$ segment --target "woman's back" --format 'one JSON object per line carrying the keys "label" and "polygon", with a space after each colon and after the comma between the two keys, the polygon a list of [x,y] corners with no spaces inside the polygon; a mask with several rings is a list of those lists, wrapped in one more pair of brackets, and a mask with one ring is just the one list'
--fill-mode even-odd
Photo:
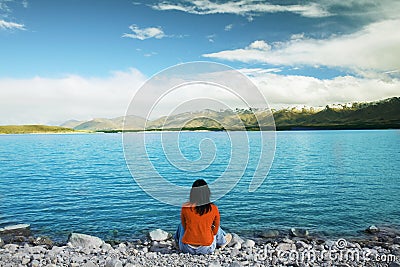
{"label": "woman's back", "polygon": [[197,246],[208,246],[212,244],[214,237],[217,233],[220,222],[220,216],[219,211],[216,205],[210,204],[211,210],[201,215],[197,212],[194,205],[189,203],[185,203],[182,208],[181,213],[181,221],[185,231],[182,241],[184,243]]}

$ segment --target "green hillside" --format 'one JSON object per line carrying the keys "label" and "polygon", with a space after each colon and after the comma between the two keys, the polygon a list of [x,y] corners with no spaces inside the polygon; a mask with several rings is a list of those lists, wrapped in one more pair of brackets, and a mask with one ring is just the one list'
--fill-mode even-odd
{"label": "green hillside", "polygon": [[16,134],[37,133],[65,133],[76,132],[76,130],[70,128],[66,128],[57,126],[35,125],[9,125],[5,126],[0,126],[0,134]]}
{"label": "green hillside", "polygon": [[283,110],[274,113],[275,123],[278,130],[295,129],[371,129],[400,128],[400,97],[395,97],[380,101],[368,103],[353,103],[352,107],[344,107],[340,109],[335,109],[328,106],[320,112],[302,112]]}

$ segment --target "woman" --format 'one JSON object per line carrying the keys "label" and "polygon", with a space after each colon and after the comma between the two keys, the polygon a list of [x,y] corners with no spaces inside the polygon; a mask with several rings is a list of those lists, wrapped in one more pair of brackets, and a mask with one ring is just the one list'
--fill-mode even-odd
{"label": "woman", "polygon": [[198,254],[208,254],[213,253],[217,246],[224,248],[232,239],[232,234],[226,234],[220,227],[220,215],[217,206],[210,201],[210,190],[207,184],[202,178],[193,183],[190,193],[190,200],[182,206],[181,213],[181,223],[178,228],[174,237],[176,244],[179,244],[179,248],[183,253]]}

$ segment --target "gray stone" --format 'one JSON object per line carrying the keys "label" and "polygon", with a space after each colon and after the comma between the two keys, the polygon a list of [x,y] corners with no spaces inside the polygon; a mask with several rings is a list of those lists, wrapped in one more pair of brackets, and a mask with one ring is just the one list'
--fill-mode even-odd
{"label": "gray stone", "polygon": [[391,262],[389,265],[389,267],[400,267],[400,263],[396,262]]}
{"label": "gray stone", "polygon": [[98,266],[91,261],[88,261],[81,266],[83,267],[96,267]]}
{"label": "gray stone", "polygon": [[80,247],[83,248],[94,248],[94,247],[98,248],[102,246],[104,242],[104,241],[97,237],[92,236],[84,234],[75,233],[71,233],[68,239],[68,243],[74,248]]}
{"label": "gray stone", "polygon": [[156,245],[152,245],[150,249],[151,252],[158,252],[164,254],[168,253],[171,251],[166,247],[165,246],[158,244],[154,244]]}
{"label": "gray stone", "polygon": [[149,236],[152,241],[163,241],[168,239],[172,236],[169,233],[161,229],[157,229],[149,232]]}
{"label": "gray stone", "polygon": [[4,242],[0,237],[0,248],[4,246]]}
{"label": "gray stone", "polygon": [[305,229],[291,228],[289,233],[290,233],[291,236],[298,237],[307,237],[309,234],[308,230]]}
{"label": "gray stone", "polygon": [[377,226],[373,225],[370,226],[365,230],[367,233],[374,234],[379,232],[380,230]]}
{"label": "gray stone", "polygon": [[299,241],[301,240],[297,241],[296,242],[295,244],[297,249],[304,249],[309,248],[309,245],[303,241]]}
{"label": "gray stone", "polygon": [[22,265],[26,265],[31,261],[30,258],[25,257],[25,258],[22,259]]}
{"label": "gray stone", "polygon": [[112,246],[111,245],[107,243],[104,243],[99,247],[106,252],[112,249]]}
{"label": "gray stone", "polygon": [[217,261],[216,260],[211,262],[208,264],[208,267],[219,267],[222,265]]}
{"label": "gray stone", "polygon": [[38,260],[34,260],[31,262],[31,266],[34,267],[38,267],[40,263]]}
{"label": "gray stone", "polygon": [[3,227],[5,228],[0,228],[0,233],[1,235],[5,234],[9,235],[10,234],[14,236],[23,236],[25,237],[30,236],[31,232],[30,231],[30,225],[28,224],[16,224],[18,225],[14,225]]}
{"label": "gray stone", "polygon": [[53,242],[50,238],[45,236],[40,236],[42,237],[36,237],[38,238],[34,239],[33,243],[36,245],[45,245],[49,247],[52,247],[53,246]]}
{"label": "gray stone", "polygon": [[283,251],[287,251],[296,250],[296,248],[295,244],[285,243],[280,243],[276,248],[276,250]]}
{"label": "gray stone", "polygon": [[121,261],[117,259],[113,258],[114,259],[110,259],[106,261],[105,267],[123,267],[123,265]]}
{"label": "gray stone", "polygon": [[230,243],[227,245],[230,247],[235,247],[239,249],[240,249],[242,244],[245,241],[242,238],[235,233],[232,233],[232,239]]}
{"label": "gray stone", "polygon": [[9,252],[13,253],[17,250],[18,246],[15,244],[6,244],[5,246],[4,244],[4,249],[8,251]]}
{"label": "gray stone", "polygon": [[237,242],[239,243],[235,243],[233,246],[233,248],[240,250],[242,248],[241,243]]}
{"label": "gray stone", "polygon": [[242,243],[242,246],[248,248],[253,248],[255,245],[255,241],[251,240],[252,239],[247,239],[246,241]]}
{"label": "gray stone", "polygon": [[282,242],[292,244],[294,244],[294,241],[288,238],[284,238],[282,241]]}
{"label": "gray stone", "polygon": [[400,236],[398,236],[394,238],[393,241],[394,244],[400,244]]}
{"label": "gray stone", "polygon": [[235,248],[234,247],[231,251],[230,255],[232,256],[230,257],[234,257],[238,255],[239,253],[239,249]]}
{"label": "gray stone", "polygon": [[274,238],[279,236],[279,231],[275,230],[269,230],[265,231],[261,233],[260,234],[261,237],[266,238]]}

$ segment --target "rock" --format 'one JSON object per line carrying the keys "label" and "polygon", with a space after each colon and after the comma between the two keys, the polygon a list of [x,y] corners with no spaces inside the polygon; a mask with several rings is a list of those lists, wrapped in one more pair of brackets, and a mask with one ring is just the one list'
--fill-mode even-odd
{"label": "rock", "polygon": [[213,261],[209,263],[208,266],[209,267],[219,267],[222,265],[217,261]]}
{"label": "rock", "polygon": [[26,257],[22,259],[22,265],[27,265],[31,260],[32,259]]}
{"label": "rock", "polygon": [[148,248],[147,247],[143,247],[142,251],[145,253],[148,253]]}
{"label": "rock", "polygon": [[248,248],[253,248],[255,245],[255,241],[248,239],[246,241],[242,243],[242,246]]}
{"label": "rock", "polygon": [[400,263],[395,262],[391,262],[389,265],[389,267],[400,267]]}
{"label": "rock", "polygon": [[232,262],[229,266],[230,267],[242,267],[242,265],[237,261]]}
{"label": "rock", "polygon": [[1,249],[4,245],[4,242],[0,237],[0,247]]}
{"label": "rock", "polygon": [[91,261],[89,261],[85,263],[85,265],[84,263],[82,267],[96,267],[98,266]]}
{"label": "rock", "polygon": [[259,235],[260,237],[267,238],[275,238],[279,236],[279,231],[275,230],[266,230],[268,231],[261,232]]}
{"label": "rock", "polygon": [[106,267],[123,267],[123,265],[121,261],[117,259],[113,258],[114,259],[107,260],[105,266]]}
{"label": "rock", "polygon": [[103,243],[100,247],[104,252],[106,252],[112,249],[112,246],[111,245],[107,243]]}
{"label": "rock", "polygon": [[239,254],[239,249],[235,248],[232,249],[230,254],[232,258],[233,258]]}
{"label": "rock", "polygon": [[304,229],[291,228],[289,234],[294,237],[301,237],[303,238],[308,236],[309,234],[308,230]]}
{"label": "rock", "polygon": [[297,249],[305,249],[309,248],[309,245],[303,241],[299,241],[301,240],[297,241],[296,241],[295,245]]}
{"label": "rock", "polygon": [[232,233],[232,239],[230,243],[227,245],[230,247],[237,247],[239,250],[241,247],[242,243],[244,243],[244,240],[239,236],[235,233]]}
{"label": "rock", "polygon": [[44,245],[50,248],[51,247],[53,246],[53,242],[49,237],[43,236],[41,237],[36,237],[38,238],[34,239],[33,244],[36,245]]}
{"label": "rock", "polygon": [[294,241],[288,238],[285,238],[281,241],[284,243],[294,244]]}
{"label": "rock", "polygon": [[149,232],[149,236],[152,241],[163,241],[169,239],[171,236],[168,232],[164,231],[161,229],[157,229]]}
{"label": "rock", "polygon": [[6,244],[5,246],[4,244],[4,249],[11,253],[14,253],[18,248],[19,247],[15,244]]}
{"label": "rock", "polygon": [[327,240],[326,239],[325,244],[327,247],[328,248],[334,248],[332,247],[336,246],[336,242],[332,240]]}
{"label": "rock", "polygon": [[242,248],[241,243],[237,242],[239,243],[235,243],[233,246],[233,248],[240,250]]}
{"label": "rock", "polygon": [[16,224],[18,225],[14,225],[3,227],[5,228],[0,228],[0,235],[5,235],[22,236],[26,237],[30,236],[31,232],[30,231],[30,225],[28,224]]}
{"label": "rock", "polygon": [[[398,236],[393,239],[393,244],[400,244],[400,236]],[[0,246],[1,248],[1,244]]]}
{"label": "rock", "polygon": [[296,248],[295,244],[285,243],[280,243],[276,248],[277,251],[287,251],[296,250]]}
{"label": "rock", "polygon": [[84,234],[75,233],[71,233],[68,239],[68,243],[74,248],[80,247],[83,248],[92,248],[97,247],[97,248],[103,245],[104,241],[97,237],[92,236]]}
{"label": "rock", "polygon": [[40,263],[38,260],[34,260],[31,262],[31,266],[34,267],[38,267]]}
{"label": "rock", "polygon": [[370,234],[374,234],[379,232],[380,231],[378,227],[374,225],[372,225],[368,227],[365,231]]}
{"label": "rock", "polygon": [[154,244],[156,245],[152,245],[150,249],[151,252],[158,252],[162,254],[165,254],[170,252],[170,250],[168,248],[161,244]]}

